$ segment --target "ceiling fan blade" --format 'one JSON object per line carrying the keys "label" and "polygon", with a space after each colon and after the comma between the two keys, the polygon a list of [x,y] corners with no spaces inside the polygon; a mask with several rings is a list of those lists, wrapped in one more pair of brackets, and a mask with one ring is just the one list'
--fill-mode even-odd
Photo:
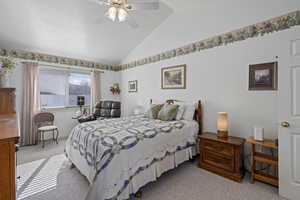
{"label": "ceiling fan blade", "polygon": [[126,21],[125,21],[131,28],[135,29],[139,27],[138,23],[136,21],[132,16],[128,15]]}
{"label": "ceiling fan blade", "polygon": [[127,0],[127,3],[132,6],[132,10],[154,10],[159,9],[159,1],[157,0]]}

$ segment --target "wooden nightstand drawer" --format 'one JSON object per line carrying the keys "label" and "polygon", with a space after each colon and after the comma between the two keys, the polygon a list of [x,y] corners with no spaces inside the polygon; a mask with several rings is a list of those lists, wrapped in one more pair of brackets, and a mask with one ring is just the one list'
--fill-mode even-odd
{"label": "wooden nightstand drawer", "polygon": [[229,144],[225,144],[220,142],[217,142],[209,140],[204,140],[202,143],[203,147],[208,150],[211,151],[225,155],[229,156],[233,156],[234,154],[234,148],[233,146]]}
{"label": "wooden nightstand drawer", "polygon": [[204,133],[199,136],[200,142],[200,154],[199,167],[228,178],[240,182],[242,179],[244,174],[243,161],[243,148],[245,139],[237,137],[230,136],[227,138],[218,138],[216,133]]}
{"label": "wooden nightstand drawer", "polygon": [[208,151],[204,151],[203,154],[203,162],[213,166],[217,167],[233,172],[234,170],[234,159],[226,156],[223,156],[219,154],[212,152]]}

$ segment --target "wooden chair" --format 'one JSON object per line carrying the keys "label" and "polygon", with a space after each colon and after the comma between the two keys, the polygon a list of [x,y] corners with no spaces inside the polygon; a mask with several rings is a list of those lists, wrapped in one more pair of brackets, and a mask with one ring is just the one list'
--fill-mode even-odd
{"label": "wooden chair", "polygon": [[[48,132],[52,132],[53,136],[53,140],[58,144],[58,140],[59,132],[57,127],[55,126],[54,125],[54,116],[52,113],[47,112],[43,112],[36,114],[34,117],[34,122],[37,128],[38,136],[39,134],[41,135],[41,139],[43,143],[43,149],[45,145],[45,139],[44,134]],[[56,133],[56,138],[55,135],[55,131]]]}

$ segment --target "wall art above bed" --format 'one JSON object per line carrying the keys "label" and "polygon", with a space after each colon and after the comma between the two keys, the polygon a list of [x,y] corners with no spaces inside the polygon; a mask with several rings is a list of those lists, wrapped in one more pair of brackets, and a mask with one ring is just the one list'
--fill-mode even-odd
{"label": "wall art above bed", "polygon": [[164,89],[186,89],[186,65],[177,65],[179,66],[166,67],[162,68],[161,71],[161,88]]}

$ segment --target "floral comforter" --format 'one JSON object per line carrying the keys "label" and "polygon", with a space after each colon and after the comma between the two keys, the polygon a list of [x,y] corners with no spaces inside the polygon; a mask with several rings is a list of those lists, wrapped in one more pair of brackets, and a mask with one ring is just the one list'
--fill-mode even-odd
{"label": "floral comforter", "polygon": [[92,187],[87,199],[92,200],[126,199],[131,194],[122,194],[133,178],[138,173],[169,154],[195,145],[198,126],[196,122],[183,121],[163,121],[150,119],[139,116],[134,117],[100,120],[85,123],[77,125],[72,131],[67,141],[65,151],[68,158],[89,181]]}

